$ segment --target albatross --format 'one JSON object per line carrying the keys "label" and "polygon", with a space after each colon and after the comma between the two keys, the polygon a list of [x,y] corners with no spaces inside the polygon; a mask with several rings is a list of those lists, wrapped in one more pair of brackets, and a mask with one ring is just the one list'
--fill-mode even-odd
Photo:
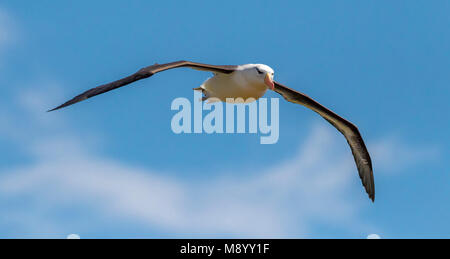
{"label": "albatross", "polygon": [[269,89],[279,94],[286,100],[290,102],[302,105],[316,112],[343,134],[349,145],[355,161],[359,176],[366,191],[373,203],[375,195],[374,179],[371,160],[370,156],[360,133],[356,126],[327,108],[308,96],[273,80],[274,76],[274,70],[268,66],[263,64],[227,65],[215,65],[205,64],[188,61],[177,61],[164,64],[156,64],[140,69],[136,73],[113,82],[109,83],[90,89],[49,111],[54,111],[129,84],[142,79],[148,78],[159,72],[171,69],[185,67],[202,71],[208,71],[214,74],[211,78],[207,79],[200,87],[193,89],[203,92],[203,101],[213,98],[226,102],[234,99],[241,98],[244,100],[256,100],[263,96]]}

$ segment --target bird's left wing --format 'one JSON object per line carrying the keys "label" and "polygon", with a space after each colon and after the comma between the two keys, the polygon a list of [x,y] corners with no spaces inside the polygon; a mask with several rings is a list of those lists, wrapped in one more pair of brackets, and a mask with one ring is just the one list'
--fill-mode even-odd
{"label": "bird's left wing", "polygon": [[371,160],[370,156],[364,142],[358,129],[356,126],[325,107],[308,96],[304,94],[289,88],[277,82],[274,82],[275,86],[274,91],[282,95],[287,101],[300,104],[314,111],[320,115],[342,133],[350,146],[362,183],[371,200],[374,201],[375,195],[374,179]]}
{"label": "bird's left wing", "polygon": [[183,67],[187,67],[198,70],[206,71],[210,71],[216,73],[223,73],[227,74],[231,73],[236,70],[238,66],[230,65],[213,65],[198,63],[187,61],[177,61],[173,62],[164,64],[156,64],[141,69],[137,72],[129,76],[116,81],[99,86],[95,88],[90,89],[59,106],[48,111],[53,111],[68,106],[95,96],[118,88],[129,84],[136,81],[150,77],[155,74],[166,70],[176,68]]}

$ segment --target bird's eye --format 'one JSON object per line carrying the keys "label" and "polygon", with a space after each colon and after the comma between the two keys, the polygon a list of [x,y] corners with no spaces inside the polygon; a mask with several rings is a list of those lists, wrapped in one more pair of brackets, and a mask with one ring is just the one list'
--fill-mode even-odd
{"label": "bird's eye", "polygon": [[261,72],[256,66],[255,68],[258,73],[259,74],[263,74],[262,70]]}

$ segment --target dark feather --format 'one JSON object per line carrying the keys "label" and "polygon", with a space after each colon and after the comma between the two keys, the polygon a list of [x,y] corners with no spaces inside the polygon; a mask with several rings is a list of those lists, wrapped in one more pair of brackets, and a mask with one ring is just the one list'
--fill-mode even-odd
{"label": "dark feather", "polygon": [[71,105],[103,93],[116,89],[134,82],[143,79],[150,77],[156,73],[175,68],[183,67],[187,67],[192,68],[198,70],[206,71],[210,71],[216,73],[223,73],[227,74],[231,73],[236,70],[237,66],[227,65],[214,65],[204,64],[187,61],[179,61],[170,63],[162,64],[155,64],[139,70],[139,71],[129,76],[116,81],[99,86],[95,88],[90,89],[55,108],[48,111],[54,111]]}

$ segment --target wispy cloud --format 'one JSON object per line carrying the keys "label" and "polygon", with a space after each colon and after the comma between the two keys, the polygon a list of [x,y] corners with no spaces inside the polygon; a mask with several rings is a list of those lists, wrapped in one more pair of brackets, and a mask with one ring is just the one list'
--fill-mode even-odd
{"label": "wispy cloud", "polygon": [[402,143],[402,141],[394,136],[391,136],[381,139],[372,145],[371,151],[373,155],[375,155],[380,162],[376,167],[382,172],[396,172],[407,167],[416,165],[417,162],[434,160],[439,158],[440,156],[439,148],[434,145],[430,145],[418,148],[418,147],[408,144]]}
{"label": "wispy cloud", "polygon": [[[93,148],[82,145],[83,141],[77,135],[64,127],[62,121],[53,121],[33,111],[42,109],[41,96],[36,96],[30,91],[18,97],[17,108],[42,132],[58,123],[61,134],[40,134],[38,139],[34,139],[21,130],[21,124],[9,123],[9,133],[15,135],[17,145],[21,144],[21,136],[27,141],[25,152],[31,158],[29,163],[9,168],[0,174],[0,194],[10,200],[30,201],[38,212],[33,220],[27,218],[13,222],[22,235],[54,231],[67,231],[65,226],[82,224],[72,217],[61,219],[60,214],[70,205],[88,207],[98,215],[113,215],[117,220],[126,219],[151,228],[156,228],[169,236],[190,233],[195,236],[200,234],[210,236],[230,235],[240,237],[302,237],[313,233],[315,228],[332,224],[346,232],[360,231],[369,228],[359,215],[363,208],[371,205],[363,190],[348,148],[325,123],[313,127],[296,154],[256,175],[244,170],[239,179],[220,176],[200,183],[180,181],[150,168],[141,168],[97,154]],[[423,158],[417,152],[424,149],[405,148],[400,142],[387,138],[369,144],[375,164],[385,166],[395,163],[399,168]],[[14,209],[3,209],[2,214],[15,214]],[[6,115],[10,113],[3,110]]]}

